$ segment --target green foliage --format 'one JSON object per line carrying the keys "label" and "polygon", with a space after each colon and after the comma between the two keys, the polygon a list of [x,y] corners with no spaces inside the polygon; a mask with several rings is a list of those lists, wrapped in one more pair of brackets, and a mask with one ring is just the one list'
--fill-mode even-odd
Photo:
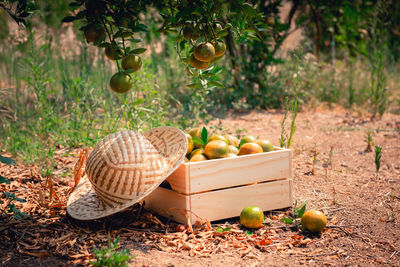
{"label": "green foliage", "polygon": [[204,128],[203,126],[201,133],[201,138],[195,137],[193,139],[194,143],[204,146],[208,143],[209,137],[208,131],[205,126]]}
{"label": "green foliage", "polygon": [[286,225],[295,223],[296,226],[298,226],[298,219],[300,219],[302,217],[306,210],[306,203],[304,203],[299,206],[297,206],[297,200],[296,200],[294,205],[293,212],[291,216],[292,217],[286,217],[281,219]]}
{"label": "green foliage", "polygon": [[365,138],[366,144],[367,142],[367,147],[365,151],[366,152],[372,152],[372,148],[374,143],[372,135],[372,130],[370,129],[368,129],[367,134]]}
{"label": "green foliage", "polygon": [[[15,206],[14,202],[22,202],[23,204],[27,200],[16,197],[14,193],[7,192],[3,192],[3,197],[6,201],[6,205],[2,208],[0,210],[0,214],[3,215],[13,215],[11,216],[18,220],[22,220],[23,217],[28,217],[29,215],[23,212],[22,212],[17,208]],[[9,183],[9,182],[6,178],[2,177],[0,178],[4,178],[0,182],[1,183]],[[4,204],[4,201],[0,199],[0,204]]]}
{"label": "green foliage", "polygon": [[26,18],[33,13],[36,9],[37,8],[34,0],[0,0],[0,8],[3,8],[11,17],[17,24],[21,23],[25,25],[26,25]]}
{"label": "green foliage", "polygon": [[[298,112],[298,102],[297,98],[293,100],[289,101],[288,97],[287,99],[286,97],[285,106],[285,111],[284,116],[281,122],[281,133],[279,141],[280,141],[280,146],[283,147],[289,148],[291,145],[293,140],[293,136],[296,130],[296,127],[295,122]],[[289,134],[288,132],[287,134],[286,125],[286,119],[287,121],[289,114],[291,119]]]}
{"label": "green foliage", "polygon": [[386,50],[387,48],[387,29],[388,24],[385,20],[390,11],[388,10],[389,6],[383,1],[378,1],[376,9],[372,15],[370,22],[370,41],[368,44],[368,57],[371,67],[370,101],[372,108],[372,119],[378,114],[382,116],[386,110],[387,102],[386,74],[384,70]]}
{"label": "green foliage", "polygon": [[108,241],[108,246],[101,249],[93,249],[96,260],[95,262],[91,261],[90,264],[94,266],[119,267],[123,267],[128,266],[128,262],[133,258],[137,256],[131,255],[129,249],[125,249],[118,251],[117,250],[119,246],[120,238],[118,237],[111,242],[110,237]]}
{"label": "green foliage", "polygon": [[[24,217],[28,217],[28,214],[22,212],[17,208],[15,206],[14,202],[22,202],[23,204],[27,200],[16,197],[14,193],[7,192],[3,192],[3,193],[2,197],[6,200],[6,205],[4,207],[0,208],[0,215],[12,215],[15,219],[20,220]],[[14,165],[15,163],[12,159],[3,157],[0,156],[0,159],[2,163]],[[9,181],[6,177],[0,176],[0,184],[10,184],[10,179]],[[0,204],[4,204],[4,201],[0,199]],[[7,160],[2,160],[5,159]]]}
{"label": "green foliage", "polygon": [[221,227],[216,227],[215,232],[218,233],[228,232],[231,231],[231,227],[223,227],[225,228]]}
{"label": "green foliage", "polygon": [[[4,62],[9,74],[0,73],[7,83],[16,86],[0,92],[0,106],[8,108],[1,111],[0,138],[3,148],[10,153],[18,155],[26,163],[39,163],[43,175],[51,175],[54,164],[54,158],[53,154],[57,147],[93,146],[101,138],[110,133],[124,128],[140,131],[163,125],[178,125],[179,118],[173,120],[169,116],[171,112],[169,102],[171,98],[165,89],[161,88],[155,83],[156,75],[150,71],[140,72],[135,75],[133,90],[129,93],[121,95],[114,95],[108,88],[108,82],[112,72],[102,56],[94,61],[95,55],[89,54],[86,47],[81,47],[76,56],[61,57],[49,50],[52,45],[59,46],[57,42],[50,38],[42,40],[46,44],[38,47],[34,41],[36,32],[30,32],[27,41],[18,47],[10,47],[5,51],[8,56]],[[143,69],[148,70],[149,60],[143,60]],[[182,108],[177,106],[175,110],[179,114]],[[24,80],[24,84],[18,84],[19,80]],[[19,68],[12,69],[15,65]]]}
{"label": "green foliage", "polygon": [[375,162],[376,172],[378,173],[380,169],[381,164],[382,148],[379,146],[375,146]]}

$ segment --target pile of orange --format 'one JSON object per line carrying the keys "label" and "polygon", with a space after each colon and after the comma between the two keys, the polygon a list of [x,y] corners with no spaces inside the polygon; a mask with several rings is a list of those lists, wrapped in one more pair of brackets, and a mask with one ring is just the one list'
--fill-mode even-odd
{"label": "pile of orange", "polygon": [[253,136],[247,135],[240,139],[231,134],[227,134],[223,135],[219,134],[212,134],[202,145],[195,141],[201,139],[201,128],[194,128],[186,133],[188,144],[188,149],[186,155],[186,161],[193,162],[215,159],[227,158],[273,151],[274,147],[270,141],[266,140],[258,139]]}

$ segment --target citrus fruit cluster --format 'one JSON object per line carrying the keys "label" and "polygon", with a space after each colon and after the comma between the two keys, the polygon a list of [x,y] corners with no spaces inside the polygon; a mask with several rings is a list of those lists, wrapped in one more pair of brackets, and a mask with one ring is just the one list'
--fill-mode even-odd
{"label": "citrus fruit cluster", "polygon": [[230,134],[224,135],[218,134],[214,134],[209,137],[207,130],[198,128],[193,128],[186,133],[188,144],[188,149],[186,155],[186,161],[193,162],[197,162],[212,159],[226,158],[272,151],[274,148],[271,142],[267,140],[261,140],[249,135],[245,136],[239,140],[238,138]]}
{"label": "citrus fruit cluster", "polygon": [[[204,29],[199,26],[195,26],[191,24],[184,25],[181,30],[183,37],[193,45],[191,51],[189,62],[190,66],[197,69],[202,70],[208,68],[209,65],[219,60],[225,54],[226,48],[225,42],[221,39],[219,33],[223,30],[222,26],[217,22],[213,27],[208,27]],[[202,38],[200,43],[198,40]]]}
{"label": "citrus fruit cluster", "polygon": [[[90,43],[96,44],[101,43],[104,48],[104,52],[106,57],[111,60],[116,61],[120,61],[120,63],[122,70],[117,72],[111,77],[109,85],[112,90],[117,93],[124,93],[128,91],[132,88],[133,84],[132,78],[130,74],[139,70],[142,65],[142,61],[141,57],[134,53],[134,50],[130,51],[132,53],[128,53],[117,44],[115,38],[130,37],[127,35],[122,35],[118,37],[113,36],[109,36],[110,43],[104,42],[106,39],[106,31],[104,27],[97,24],[88,24],[84,29],[84,35],[87,41]],[[122,43],[126,40],[122,39]],[[109,27],[114,27],[110,25]],[[137,51],[140,52],[141,50]]]}
{"label": "citrus fruit cluster", "polygon": [[62,22],[69,22],[81,20],[83,25],[79,30],[81,30],[87,42],[100,48],[104,48],[104,53],[107,58],[116,62],[119,71],[111,77],[109,85],[114,92],[123,93],[131,89],[133,85],[132,74],[142,68],[142,60],[139,55],[147,50],[136,46],[142,41],[134,37],[140,32],[146,31],[146,26],[140,23],[138,18],[141,11],[145,7],[145,3],[134,1],[126,1],[120,2],[101,0],[82,0],[70,3],[70,7],[73,11],[71,15],[64,18]]}

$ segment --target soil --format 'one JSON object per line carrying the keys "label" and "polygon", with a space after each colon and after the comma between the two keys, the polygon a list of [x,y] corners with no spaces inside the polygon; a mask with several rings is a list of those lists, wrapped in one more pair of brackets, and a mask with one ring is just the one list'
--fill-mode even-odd
{"label": "soil", "polygon": [[[297,118],[293,146],[293,166],[294,198],[300,204],[305,202],[308,209],[314,208],[324,211],[328,218],[328,227],[320,234],[311,234],[294,227],[286,227],[280,218],[289,216],[294,208],[265,212],[266,224],[260,229],[246,235],[246,229],[241,228],[237,218],[212,223],[211,228],[207,224],[193,227],[193,233],[178,224],[144,210],[140,204],[110,217],[90,222],[79,222],[66,215],[65,206],[73,180],[72,176],[74,165],[77,160],[79,149],[60,148],[56,154],[57,164],[53,178],[42,177],[37,166],[15,165],[0,165],[0,175],[9,178],[12,182],[8,185],[0,185],[1,190],[15,193],[17,197],[25,198],[28,202],[15,205],[30,216],[20,221],[9,217],[1,219],[0,259],[3,266],[40,266],[86,265],[93,256],[93,247],[105,246],[109,237],[121,236],[121,248],[129,248],[137,257],[130,262],[131,266],[291,266],[303,265],[400,266],[400,243],[398,239],[400,230],[400,115],[387,114],[381,120],[371,121],[369,117],[352,114],[345,110],[320,108],[311,112],[300,112]],[[234,132],[238,128],[247,129],[247,134],[269,139],[275,144],[279,144],[280,126],[283,114],[279,112],[254,111],[246,114],[235,114],[213,122],[214,127]],[[382,147],[381,169],[376,173],[373,152],[366,152],[366,137],[368,129],[372,130],[373,142]],[[49,189],[52,185],[59,199],[49,197]],[[230,227],[229,231],[218,233],[214,230],[218,227]],[[313,154],[315,164],[313,173]]]}

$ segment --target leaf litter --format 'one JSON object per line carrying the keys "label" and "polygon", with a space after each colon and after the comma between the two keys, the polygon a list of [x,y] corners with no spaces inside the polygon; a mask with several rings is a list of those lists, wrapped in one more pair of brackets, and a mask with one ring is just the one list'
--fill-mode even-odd
{"label": "leaf litter", "polygon": [[[202,223],[185,226],[158,216],[144,209],[144,203],[138,203],[128,209],[106,218],[92,221],[78,221],[66,215],[66,204],[69,195],[84,174],[84,164],[88,155],[88,149],[76,151],[68,160],[64,156],[62,164],[58,164],[54,172],[63,173],[73,170],[73,177],[62,178],[58,176],[42,177],[37,166],[23,165],[7,165],[0,162],[0,175],[10,180],[11,184],[0,184],[0,190],[15,193],[18,197],[28,200],[24,203],[18,203],[17,207],[30,216],[20,221],[10,218],[0,217],[1,224],[0,231],[2,238],[0,245],[8,251],[17,252],[21,255],[38,258],[53,257],[58,261],[76,264],[87,264],[94,256],[92,252],[93,248],[103,246],[107,243],[108,236],[120,236],[123,245],[129,247],[145,247],[169,253],[184,253],[189,256],[210,257],[216,254],[235,254],[241,257],[258,258],[257,253],[268,252],[278,253],[282,255],[291,255],[315,257],[320,255],[335,256],[346,254],[343,250],[325,253],[318,249],[303,250],[311,244],[334,238],[338,235],[347,236],[351,231],[332,232],[335,228],[327,228],[321,237],[309,236],[290,226],[285,226],[281,220],[283,216],[289,214],[289,210],[270,213],[261,228],[254,230],[245,229],[239,224],[237,219],[228,220],[223,224],[212,224],[204,218]],[[0,256],[3,262],[12,261],[12,256]]]}

